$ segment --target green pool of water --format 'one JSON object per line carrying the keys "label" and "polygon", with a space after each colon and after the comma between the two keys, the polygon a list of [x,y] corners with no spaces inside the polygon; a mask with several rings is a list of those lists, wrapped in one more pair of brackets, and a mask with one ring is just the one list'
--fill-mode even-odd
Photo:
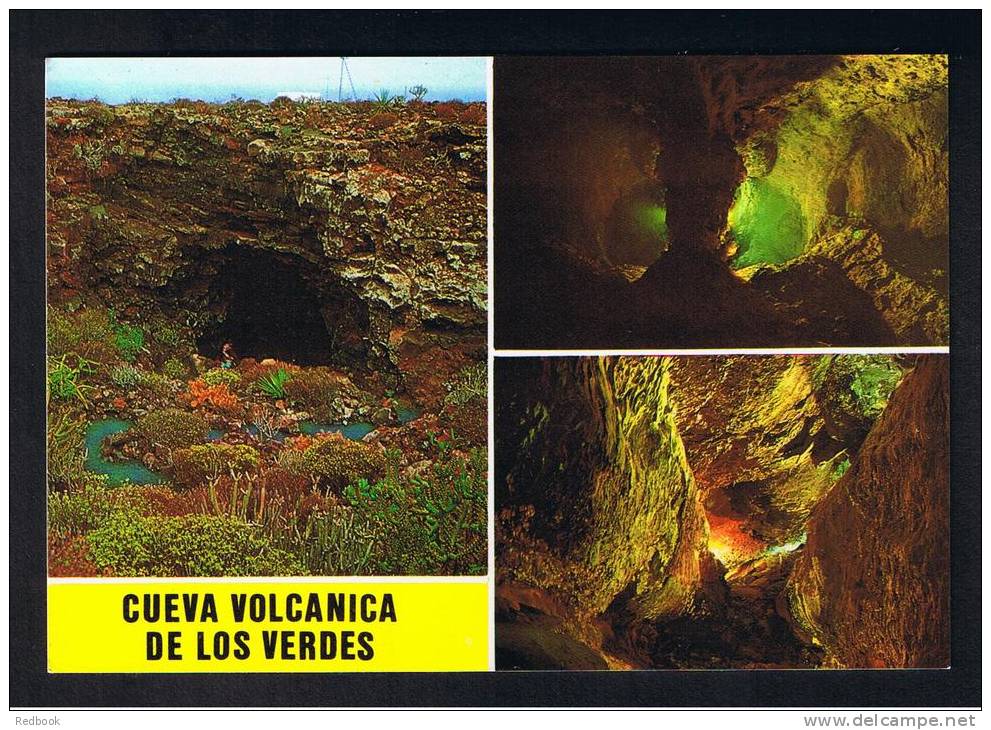
{"label": "green pool of water", "polygon": [[[106,419],[91,423],[87,428],[85,440],[86,455],[85,468],[94,473],[107,475],[114,486],[125,483],[140,484],[157,484],[166,481],[163,477],[135,460],[121,461],[109,461],[103,457],[101,447],[104,440],[113,435],[127,431],[134,425],[129,421],[117,419]],[[299,424],[300,431],[305,434],[312,435],[319,433],[340,433],[350,440],[359,440],[376,428],[371,423],[339,424],[322,424],[310,421],[304,421]],[[208,438],[213,441],[221,439],[225,433],[221,430],[213,429],[208,433]],[[407,411],[407,420],[414,418],[420,413],[414,409]],[[249,424],[247,431],[257,434],[257,428]],[[277,440],[283,440],[287,434],[279,432]]]}
{"label": "green pool of water", "polygon": [[411,405],[407,406],[400,405],[395,408],[397,419],[400,424],[406,424],[419,417],[422,413],[421,409]]}
{"label": "green pool of water", "polygon": [[156,484],[164,481],[161,476],[144,466],[141,462],[133,460],[120,462],[112,462],[105,459],[101,452],[101,443],[110,436],[126,431],[132,426],[131,422],[117,419],[107,419],[91,423],[87,429],[85,441],[86,453],[85,469],[95,473],[108,475],[111,484],[117,485],[127,482],[135,484]]}
{"label": "green pool of water", "polygon": [[374,425],[369,423],[341,424],[322,424],[310,421],[303,421],[299,423],[299,428],[302,433],[309,435],[314,435],[320,433],[340,433],[350,440],[359,440],[375,429]]}

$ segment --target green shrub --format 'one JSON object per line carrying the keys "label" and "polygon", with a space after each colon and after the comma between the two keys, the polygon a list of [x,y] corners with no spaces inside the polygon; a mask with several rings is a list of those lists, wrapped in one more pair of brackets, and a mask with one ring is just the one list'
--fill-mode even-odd
{"label": "green shrub", "polygon": [[142,372],[137,368],[129,364],[124,364],[111,369],[111,379],[115,386],[122,389],[129,390],[141,383],[142,379]]}
{"label": "green shrub", "polygon": [[256,408],[251,411],[251,424],[255,430],[255,437],[262,442],[271,442],[280,440],[282,436],[279,428],[280,422],[277,412],[273,409]]}
{"label": "green shrub", "polygon": [[431,539],[430,528],[421,515],[414,510],[410,498],[398,481],[390,479],[377,482],[362,481],[348,487],[344,494],[345,499],[358,518],[369,523],[376,538],[373,547],[372,572],[393,575],[424,575],[437,572],[443,560],[441,552]]}
{"label": "green shrub", "polygon": [[448,392],[445,398],[445,403],[458,406],[463,405],[476,398],[486,399],[488,386],[487,375],[487,363],[478,363],[465,367],[444,384]]}
{"label": "green shrub", "polygon": [[214,386],[223,384],[229,386],[235,386],[241,381],[241,375],[232,369],[218,368],[213,368],[204,373],[201,378],[207,385]]}
{"label": "green shrub", "polygon": [[284,388],[286,396],[295,404],[309,411],[316,419],[321,420],[331,421],[338,416],[340,405],[340,386],[337,380],[327,371],[314,368],[307,368],[297,373],[286,383]]}
{"label": "green shrub", "polygon": [[276,453],[276,464],[287,472],[295,476],[299,476],[312,477],[308,470],[309,463],[306,457],[305,451],[293,448],[285,448]]}
{"label": "green shrub", "polygon": [[84,308],[71,314],[49,307],[47,321],[47,334],[48,354],[52,356],[60,356],[79,349],[81,344],[100,342],[108,339],[113,332],[113,326],[108,310],[99,308]]}
{"label": "green shrub", "polygon": [[337,492],[343,490],[348,484],[363,479],[376,480],[384,474],[386,464],[384,455],[380,449],[371,445],[338,437],[333,437],[320,440],[305,450],[299,464],[296,468],[315,478],[323,488]]}
{"label": "green shrub", "polygon": [[395,475],[376,483],[363,480],[346,488],[343,495],[356,514],[356,519],[369,521],[376,536],[371,567],[374,573],[395,575],[462,574],[485,573],[487,562],[487,474],[484,450],[475,448],[467,458],[443,458],[434,463],[432,473],[425,477],[413,477],[406,486]]}
{"label": "green shrub", "polygon": [[256,383],[257,387],[267,395],[273,398],[280,399],[285,398],[286,394],[285,386],[290,381],[290,375],[283,367],[260,378]]}
{"label": "green shrub", "polygon": [[479,446],[486,443],[488,434],[487,401],[476,398],[472,401],[459,405],[445,405],[440,414],[440,422],[451,437],[461,447]]}
{"label": "green shrub", "polygon": [[467,459],[456,457],[435,461],[432,475],[428,478],[414,480],[413,497],[415,508],[430,528],[431,540],[438,546],[442,556],[443,572],[454,574],[478,574],[487,570],[487,507],[488,499],[486,450],[479,448],[470,451]]}
{"label": "green shrub", "polygon": [[62,400],[78,400],[86,404],[86,393],[93,388],[81,382],[81,375],[92,373],[94,364],[87,360],[69,353],[57,359],[48,358],[47,385],[50,397]]}
{"label": "green shrub", "polygon": [[119,576],[203,577],[230,576],[275,576],[303,574],[304,570],[297,560],[287,553],[274,547],[258,527],[225,517],[201,515],[135,517],[127,514],[113,512],[103,524],[88,534],[91,561],[102,570],[109,570]]}
{"label": "green shrub", "polygon": [[159,324],[152,330],[152,334],[155,340],[164,345],[171,347],[177,347],[181,341],[181,332],[175,327],[168,324]]}
{"label": "green shrub", "polygon": [[133,362],[139,352],[144,349],[144,331],[139,327],[130,325],[123,323],[119,323],[115,329],[115,344],[119,352],[124,359],[129,362]]}
{"label": "green shrub", "polygon": [[141,371],[141,376],[140,385],[161,397],[167,397],[172,395],[178,390],[174,380],[153,371]]}
{"label": "green shrub", "polygon": [[393,95],[386,89],[382,89],[374,93],[372,100],[375,107],[381,109],[388,109],[395,105],[399,105],[404,103],[406,99],[404,94],[397,95]]}
{"label": "green shrub", "polygon": [[50,491],[47,498],[48,512],[48,529],[51,536],[59,538],[83,535],[102,524],[114,514],[121,513],[133,518],[139,517],[144,504],[139,492],[122,488],[109,487],[109,478],[105,475],[85,474],[74,487],[66,491]]}
{"label": "green shrub", "polygon": [[82,419],[73,417],[67,412],[53,413],[48,417],[47,432],[48,483],[51,489],[64,489],[76,483],[83,476],[85,459],[85,423]]}
{"label": "green shrub", "polygon": [[83,114],[101,128],[108,126],[113,123],[116,118],[115,110],[111,107],[103,104],[90,104],[83,108]]}
{"label": "green shrub", "polygon": [[101,307],[89,307],[78,310],[73,319],[73,323],[80,341],[92,341],[104,339],[114,332],[113,317],[109,310]]}
{"label": "green shrub", "polygon": [[167,377],[174,380],[184,380],[188,373],[188,368],[182,361],[176,358],[170,358],[162,365],[162,374]]}
{"label": "green shrub", "polygon": [[68,314],[50,307],[47,311],[47,327],[46,334],[47,352],[50,357],[57,357],[63,355],[72,350],[77,342],[76,331]]}
{"label": "green shrub", "polygon": [[257,468],[259,461],[259,451],[247,445],[233,445],[221,443],[209,443],[175,450],[172,455],[173,466],[176,485],[191,489],[213,480],[222,475],[240,475]]}
{"label": "green shrub", "polygon": [[375,536],[371,523],[358,517],[352,509],[336,506],[325,512],[315,512],[310,515],[304,526],[294,537],[294,554],[311,575],[368,575],[371,571],[373,558],[372,553]]}
{"label": "green shrub", "polygon": [[151,443],[160,445],[169,449],[177,449],[187,447],[205,441],[209,432],[209,423],[198,414],[174,408],[169,408],[150,412],[141,418],[136,425],[138,433]]}
{"label": "green shrub", "polygon": [[87,168],[91,171],[96,171],[100,169],[107,154],[107,150],[105,144],[102,140],[92,140],[83,143],[74,145],[73,150],[76,157],[83,161]]}

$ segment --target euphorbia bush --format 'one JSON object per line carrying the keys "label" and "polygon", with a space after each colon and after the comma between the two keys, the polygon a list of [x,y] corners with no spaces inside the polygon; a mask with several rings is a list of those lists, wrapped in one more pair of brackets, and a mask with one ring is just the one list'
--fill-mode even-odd
{"label": "euphorbia bush", "polygon": [[118,576],[161,576],[194,577],[264,575],[268,576],[297,575],[305,572],[299,562],[289,554],[274,547],[258,527],[226,517],[209,515],[188,515],[176,517],[142,517],[136,519],[126,515],[114,514],[103,525],[88,534],[89,556],[98,569],[109,571]]}

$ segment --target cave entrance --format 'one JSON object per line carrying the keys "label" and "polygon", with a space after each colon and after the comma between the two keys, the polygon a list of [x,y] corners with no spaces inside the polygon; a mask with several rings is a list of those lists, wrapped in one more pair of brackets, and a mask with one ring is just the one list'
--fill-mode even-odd
{"label": "cave entrance", "polygon": [[362,323],[357,300],[340,292],[329,292],[316,278],[317,272],[306,270],[312,266],[302,259],[242,246],[230,246],[223,253],[223,263],[210,283],[212,299],[220,305],[220,322],[202,334],[197,343],[201,353],[216,359],[224,342],[231,342],[237,357],[273,358],[302,365],[322,365],[354,358],[354,344],[363,342],[361,335],[367,328],[367,312]]}

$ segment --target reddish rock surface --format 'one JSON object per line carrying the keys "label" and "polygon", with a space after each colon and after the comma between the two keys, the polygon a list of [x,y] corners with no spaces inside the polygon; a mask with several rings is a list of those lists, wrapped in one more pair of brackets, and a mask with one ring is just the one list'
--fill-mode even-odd
{"label": "reddish rock surface", "polygon": [[[287,270],[314,293],[313,316],[337,356],[401,374],[422,368],[410,359],[410,340],[423,354],[446,349],[450,358],[429,357],[430,378],[442,381],[465,364],[483,358],[487,315],[486,134],[484,105],[411,103],[382,114],[373,104],[273,103],[242,102],[107,105],[50,98],[47,119],[50,301],[59,305],[86,296],[140,320],[142,313],[161,313],[201,335],[226,318],[232,299],[218,282],[235,269],[241,252],[253,253],[261,271]],[[262,276],[252,285],[260,293],[273,284]]]}
{"label": "reddish rock surface", "polygon": [[849,470],[819,506],[809,522],[807,546],[798,561],[788,584],[791,610],[800,627],[825,648],[833,664],[846,667],[949,667],[949,402],[948,398],[949,362],[946,356],[924,356],[892,397],[888,407],[875,424]]}

